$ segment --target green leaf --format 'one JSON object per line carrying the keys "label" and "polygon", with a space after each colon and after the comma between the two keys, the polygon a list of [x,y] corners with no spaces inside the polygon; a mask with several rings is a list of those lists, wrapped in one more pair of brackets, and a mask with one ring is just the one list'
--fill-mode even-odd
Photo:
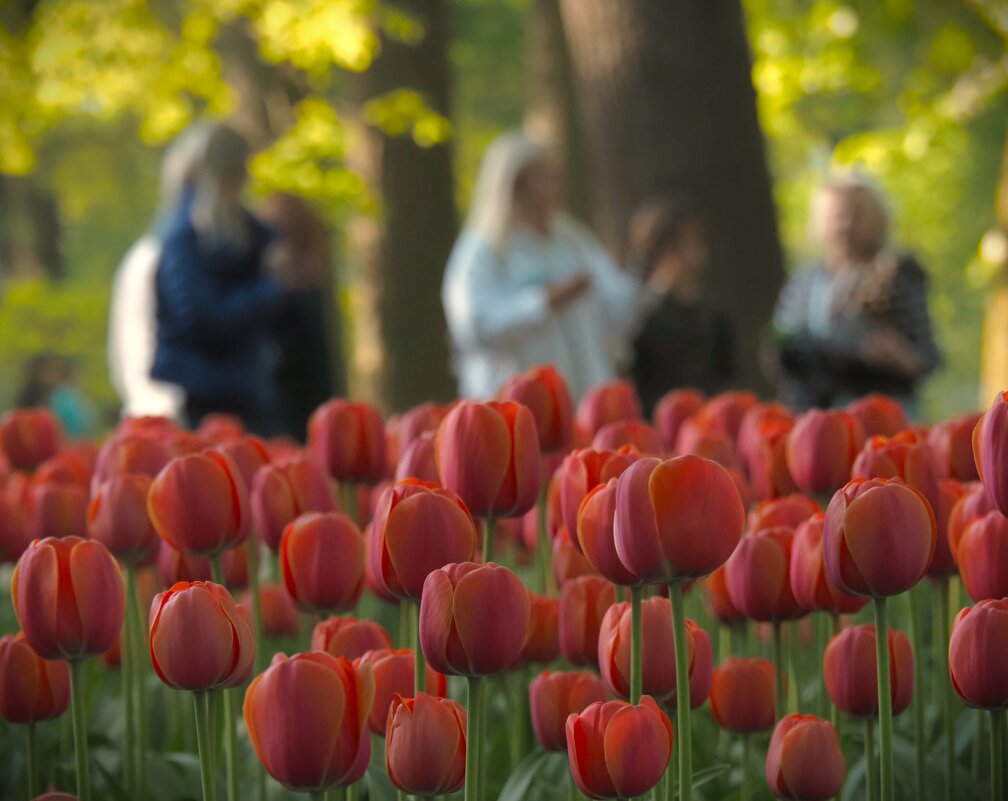
{"label": "green leaf", "polygon": [[528,792],[538,774],[548,763],[550,753],[538,751],[528,754],[516,767],[511,773],[497,801],[522,801],[530,797]]}

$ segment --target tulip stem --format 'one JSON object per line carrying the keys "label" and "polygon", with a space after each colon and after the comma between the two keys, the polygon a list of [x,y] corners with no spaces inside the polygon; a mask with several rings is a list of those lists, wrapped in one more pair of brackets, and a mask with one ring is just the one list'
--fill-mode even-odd
{"label": "tulip stem", "polygon": [[630,689],[630,703],[634,705],[639,704],[642,693],[642,594],[644,588],[640,585],[630,587],[631,603],[631,666]]}
{"label": "tulip stem", "polygon": [[39,781],[37,752],[36,733],[34,721],[30,721],[26,727],[26,741],[28,784],[28,793],[30,800],[39,795]]}
{"label": "tulip stem", "polygon": [[224,744],[225,766],[227,785],[227,801],[238,801],[238,787],[236,757],[236,725],[233,700],[233,692],[231,688],[223,688],[221,691],[223,711]]}
{"label": "tulip stem", "polygon": [[741,801],[748,801],[751,797],[750,779],[751,777],[751,743],[752,737],[748,734],[742,734],[742,772],[740,794]]}
{"label": "tulip stem", "polygon": [[410,618],[412,634],[412,642],[414,653],[414,697],[421,692],[426,692],[426,668],[425,657],[422,650],[419,639],[419,605],[415,603],[410,603]]}
{"label": "tulip stem", "polygon": [[224,572],[222,558],[220,552],[210,557],[211,578],[213,582],[225,586]]}
{"label": "tulip stem", "polygon": [[865,796],[868,801],[878,801],[878,780],[874,742],[874,734],[875,720],[869,717],[864,719],[864,749],[866,769],[865,774],[866,791]]}
{"label": "tulip stem", "polygon": [[322,790],[317,790],[313,791],[309,791],[308,796],[311,801],[324,801],[326,795],[326,791]]}
{"label": "tulip stem", "polygon": [[670,586],[676,668],[677,712],[679,747],[679,777],[680,789],[679,798],[683,801],[690,801],[692,794],[692,762],[689,677],[688,669],[688,646],[683,605],[682,580],[675,580]]}
{"label": "tulip stem", "polygon": [[[123,768],[125,788],[128,794],[137,796],[136,771],[137,756],[136,718],[134,676],[133,678],[135,655],[132,620],[127,608],[120,635],[120,675],[125,721],[125,735],[123,743]],[[133,572],[131,568],[127,568],[127,603],[130,603],[130,586],[129,579]]]}
{"label": "tulip stem", "polygon": [[358,797],[358,785],[359,784],[355,783],[350,785],[345,788],[345,797],[346,801],[357,801]]}
{"label": "tulip stem", "polygon": [[195,691],[193,695],[196,721],[197,743],[200,763],[201,777],[204,801],[213,801],[214,794],[213,762],[210,723],[209,691]]}
{"label": "tulip stem", "polygon": [[788,712],[797,712],[799,708],[799,701],[800,679],[797,660],[798,623],[795,621],[787,625],[786,635],[788,676],[787,689]]}
{"label": "tulip stem", "polygon": [[149,658],[148,654],[146,629],[143,620],[136,568],[132,566],[127,569],[127,597],[126,620],[127,627],[132,627],[131,637],[133,650],[130,656],[132,663],[132,692],[135,692],[135,706],[137,711],[135,779],[138,797],[146,797],[146,765],[148,734],[148,713],[144,690],[146,668]]}
{"label": "tulip stem", "polygon": [[923,656],[920,606],[918,588],[913,588],[908,594],[907,598],[909,605],[911,637],[914,659],[913,717],[915,740],[915,798],[922,800],[926,798],[925,781],[925,745],[924,722],[924,701],[926,697],[924,685]]}
{"label": "tulip stem", "polygon": [[994,801],[1005,801],[1004,763],[1005,725],[1005,712],[1004,708],[990,709],[991,727],[991,773],[992,795]]}
{"label": "tulip stem", "polygon": [[548,598],[556,595],[552,570],[552,549],[548,529],[547,518],[548,502],[547,487],[543,487],[540,493],[536,508],[537,516],[537,538],[536,561],[540,569],[541,590],[544,596]]}
{"label": "tulip stem", "polygon": [[488,517],[485,522],[484,533],[484,537],[482,547],[482,560],[485,565],[490,562],[493,554],[494,543],[497,524],[495,517]]}
{"label": "tulip stem", "polygon": [[955,700],[950,682],[947,657],[950,634],[949,624],[950,612],[950,591],[951,577],[943,577],[940,582],[940,593],[937,601],[940,606],[935,617],[939,618],[941,635],[939,642],[937,665],[942,667],[941,692],[943,703],[943,716],[945,747],[945,801],[954,801],[956,794],[955,712]]}
{"label": "tulip stem", "polygon": [[786,687],[785,683],[786,667],[783,654],[782,631],[782,622],[775,619],[772,624],[773,650],[775,673],[775,705],[776,717],[778,721],[786,715]]}
{"label": "tulip stem", "polygon": [[359,508],[356,484],[350,481],[346,481],[342,483],[341,489],[343,498],[344,512],[352,521],[356,526],[360,527]]}
{"label": "tulip stem", "polygon": [[79,801],[90,801],[90,788],[88,748],[85,703],[83,683],[83,662],[78,659],[70,661],[71,681],[71,699],[77,782],[77,793]]}
{"label": "tulip stem", "polygon": [[479,767],[481,746],[480,737],[481,727],[480,722],[482,707],[481,699],[483,686],[483,679],[479,676],[470,676],[467,681],[468,687],[468,706],[466,740],[466,765],[464,795],[464,801],[479,801]]}
{"label": "tulip stem", "polygon": [[261,552],[260,543],[255,535],[250,535],[246,541],[247,565],[251,603],[253,630],[256,648],[255,661],[255,673],[262,671],[262,659],[265,653],[263,634],[262,605],[260,587],[260,558]]}
{"label": "tulip stem", "polygon": [[875,597],[874,602],[876,629],[876,648],[879,708],[879,730],[881,797],[882,801],[893,801],[894,795],[893,757],[892,746],[892,714],[887,597]]}
{"label": "tulip stem", "polygon": [[413,602],[408,599],[400,599],[398,606],[399,612],[399,616],[397,638],[399,648],[410,648],[415,646],[414,640],[416,636],[415,628],[412,617],[412,610]]}
{"label": "tulip stem", "polygon": [[[830,720],[837,732],[838,740],[841,736],[841,726],[842,722],[838,708],[828,699],[828,692],[827,697],[830,708]],[[839,613],[834,612],[831,616],[831,636],[835,637],[842,631],[842,625]],[[824,692],[826,692],[825,687],[825,677],[823,683]]]}

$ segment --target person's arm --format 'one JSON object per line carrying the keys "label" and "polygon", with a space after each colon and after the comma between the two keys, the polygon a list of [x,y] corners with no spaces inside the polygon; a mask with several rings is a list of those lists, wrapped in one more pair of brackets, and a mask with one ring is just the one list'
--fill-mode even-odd
{"label": "person's arm", "polygon": [[934,336],[928,305],[927,291],[928,285],[926,274],[913,257],[904,257],[899,265],[890,308],[891,330],[883,329],[882,335],[886,338],[889,348],[910,377],[916,377],[929,373],[941,364],[942,358]]}

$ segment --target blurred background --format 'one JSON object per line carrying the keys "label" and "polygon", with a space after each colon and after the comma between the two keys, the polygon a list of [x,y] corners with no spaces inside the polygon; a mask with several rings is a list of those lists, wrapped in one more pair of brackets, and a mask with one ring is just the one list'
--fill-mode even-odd
{"label": "blurred background", "polygon": [[8,0],[0,6],[0,409],[12,404],[28,360],[44,350],[67,356],[78,385],[104,420],[114,421],[120,405],[107,377],[106,344],[110,283],[118,262],[148,226],[157,206],[160,161],[165,145],[197,118],[226,119],[253,143],[252,192],[260,197],[282,190],[302,196],[323,214],[334,235],[335,302],[342,311],[341,341],[352,394],[391,412],[456,395],[439,292],[444,266],[469,202],[482,150],[500,132],[518,127],[553,143],[563,164],[568,207],[592,226],[615,257],[624,255],[627,220],[640,202],[657,192],[687,191],[705,214],[712,250],[706,290],[736,322],[741,380],[766,392],[757,351],[785,275],[809,260],[809,195],[831,170],[856,167],[874,178],[890,199],[894,242],[914,251],[931,276],[930,306],[945,362],[924,388],[922,410],[929,420],[976,407],[1008,383],[1008,103],[1008,5],[1002,0],[724,0],[396,0]]}

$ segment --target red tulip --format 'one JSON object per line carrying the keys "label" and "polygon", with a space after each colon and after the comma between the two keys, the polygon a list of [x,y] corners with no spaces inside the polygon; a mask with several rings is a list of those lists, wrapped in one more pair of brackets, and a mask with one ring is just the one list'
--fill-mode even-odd
{"label": "red tulip", "polygon": [[40,464],[33,474],[34,481],[39,484],[48,483],[78,486],[86,491],[92,476],[92,464],[85,454],[69,450],[64,450]]}
{"label": "red tulip", "polygon": [[311,643],[312,650],[326,652],[335,657],[341,657],[354,660],[373,650],[391,650],[393,646],[391,638],[387,631],[376,621],[351,617],[334,617],[317,622],[312,634]]}
{"label": "red tulip", "polygon": [[781,526],[794,528],[817,513],[821,513],[822,509],[818,503],[808,497],[798,494],[792,494],[787,496],[761,502],[749,515],[747,525],[748,531],[758,531],[762,529]]}
{"label": "red tulip", "polygon": [[893,438],[873,437],[867,441],[852,466],[852,478],[888,478],[899,477],[922,493],[934,510],[938,507],[941,478],[934,455],[929,445],[911,432],[905,432]]}
{"label": "red tulip", "polygon": [[405,450],[398,461],[395,472],[395,478],[396,482],[411,478],[432,483],[439,483],[440,479],[437,468],[435,443],[436,439],[436,432],[425,432],[417,437]]}
{"label": "red tulip", "polygon": [[447,564],[470,561],[474,556],[476,544],[476,526],[470,513],[457,495],[435,484],[408,479],[386,489],[379,500],[372,526],[370,547],[374,549],[373,562],[378,568],[375,578],[397,597],[419,601],[427,574]]}
{"label": "red tulip", "polygon": [[1008,599],[979,601],[975,606],[962,609],[953,623],[948,652],[949,669],[953,687],[962,700],[969,706],[984,709],[998,709],[1008,706],[1008,651],[1004,646],[1008,632]]}
{"label": "red tulip", "polygon": [[365,583],[368,589],[378,600],[391,605],[398,605],[400,599],[391,593],[379,576],[381,571],[380,560],[380,550],[376,550],[373,546],[373,530],[370,523],[364,528],[365,554]]}
{"label": "red tulip", "polygon": [[630,452],[598,451],[587,449],[572,451],[561,463],[553,479],[557,487],[562,524],[566,527],[576,546],[580,549],[580,545],[577,541],[577,531],[579,508],[586,495],[597,486],[617,477],[638,457]]}
{"label": "red tulip", "polygon": [[999,394],[991,407],[980,419],[973,432],[973,450],[979,476],[996,507],[1002,514],[1008,516],[1008,471],[1005,466],[1008,461],[1008,451],[1005,446],[1008,441],[1008,391]]}
{"label": "red tulip", "polygon": [[847,407],[847,411],[858,421],[865,436],[870,437],[879,436],[892,437],[907,429],[909,425],[906,414],[902,406],[897,401],[887,396],[874,393],[852,401]]}
{"label": "red tulip", "polygon": [[594,702],[579,714],[570,714],[566,724],[569,763],[574,782],[580,791],[592,799],[627,798],[642,795],[655,786],[664,773],[670,759],[673,739],[671,724],[666,716],[649,696],[642,696],[640,705],[634,706],[622,701]]}
{"label": "red tulip", "polygon": [[14,492],[8,493],[7,488],[0,487],[0,562],[15,562],[29,545],[33,537],[23,511],[23,504],[16,499]]}
{"label": "red tulip", "polygon": [[740,431],[742,422],[747,412],[759,403],[757,398],[752,392],[735,390],[721,393],[711,398],[706,402],[699,415],[703,420],[705,428],[728,438],[734,446],[737,441]]}
{"label": "red tulip", "polygon": [[562,585],[559,612],[559,639],[560,651],[569,662],[576,665],[598,665],[598,652],[599,634],[603,618],[615,601],[615,590],[612,583],[599,576],[583,576],[566,582]]}
{"label": "red tulip", "polygon": [[[206,557],[190,556],[176,550],[166,542],[160,541],[157,557],[157,567],[162,586],[166,589],[179,582],[211,582],[212,574],[210,559]],[[245,548],[239,546],[225,551],[220,554],[226,586],[233,589],[241,589],[247,586],[248,580],[247,554]]]}
{"label": "red tulip", "polygon": [[770,789],[778,798],[796,801],[826,801],[839,794],[845,779],[846,768],[836,731],[832,724],[814,716],[792,714],[780,719],[774,731],[766,758],[766,777]]}
{"label": "red tulip", "polygon": [[758,531],[742,538],[737,547],[725,564],[725,577],[728,590],[734,606],[750,619],[764,622],[790,620],[803,616],[807,611],[796,600],[791,588],[790,569],[794,536],[793,528],[777,527]]}
{"label": "red tulip", "polygon": [[149,516],[159,535],[176,549],[189,554],[210,556],[243,543],[249,531],[250,516],[248,495],[245,483],[236,465],[226,456],[215,451],[196,453],[174,458],[155,478],[149,490],[148,501]]}
{"label": "red tulip", "polygon": [[599,451],[614,451],[624,447],[628,447],[641,454],[652,455],[660,455],[665,450],[658,431],[646,423],[639,421],[625,420],[609,423],[598,430],[592,441],[592,448]]}
{"label": "red tulip", "polygon": [[825,515],[819,512],[800,524],[795,530],[791,551],[789,575],[792,593],[799,606],[807,610],[819,610],[837,614],[852,614],[863,608],[868,602],[868,598],[843,592],[831,580],[826,572],[823,557],[823,531]]}
{"label": "red tulip", "polygon": [[323,513],[336,511],[337,507],[328,478],[315,462],[303,457],[281,462],[271,463],[256,472],[251,484],[250,503],[253,526],[258,535],[271,551],[277,552],[284,529],[299,516],[308,512],[318,512]]}
{"label": "red tulip", "polygon": [[775,667],[767,659],[730,657],[713,672],[710,698],[712,714],[719,725],[726,730],[745,734],[767,730],[773,727],[776,718],[775,707]]}
{"label": "red tulip", "polygon": [[769,421],[760,426],[756,433],[748,438],[746,451],[739,456],[747,468],[756,495],[765,499],[769,499],[792,494],[797,488],[787,463],[787,441],[794,424],[790,419],[786,422]]}
{"label": "red tulip", "polygon": [[41,658],[77,660],[104,652],[113,644],[124,620],[125,594],[119,567],[103,544],[71,536],[60,539],[47,538],[33,541],[19,559],[12,576],[11,593],[16,615],[29,645]]}
{"label": "red tulip", "polygon": [[692,389],[674,389],[665,394],[656,404],[653,415],[653,423],[659,434],[665,450],[670,451],[674,449],[680,427],[687,420],[699,412],[704,403],[704,397],[699,391]]}
{"label": "red tulip", "polygon": [[936,543],[936,522],[929,504],[919,491],[897,479],[854,479],[834,496],[827,509],[823,533],[823,555],[827,576],[843,592],[874,597],[896,595],[909,589],[919,581],[931,560]]}
{"label": "red tulip", "polygon": [[530,617],[527,637],[518,661],[519,666],[538,664],[546,665],[556,660],[559,655],[558,629],[559,625],[559,604],[557,600],[530,593]]}
{"label": "red tulip", "polygon": [[641,583],[638,577],[628,571],[620,560],[615,539],[615,521],[618,487],[618,479],[612,478],[605,484],[597,486],[589,492],[582,502],[578,516],[577,535],[581,550],[593,568],[604,577],[613,583],[625,586],[633,586]]}
{"label": "red tulip", "polygon": [[593,702],[605,702],[607,698],[606,688],[595,673],[574,671],[566,672],[556,672],[544,671],[532,680],[529,686],[529,706],[533,730],[538,741],[544,750],[562,752],[567,750],[566,733],[566,721],[571,714],[580,714]]}
{"label": "red tulip", "polygon": [[278,652],[267,671],[255,677],[246,691],[243,712],[250,739],[260,761],[271,776],[289,789],[297,791],[318,791],[350,785],[362,778],[370,761],[371,743],[366,721],[375,693],[370,669],[355,670],[348,660],[313,651],[290,657]]}
{"label": "red tulip", "polygon": [[943,474],[964,481],[975,481],[979,480],[972,444],[973,432],[982,415],[977,413],[958,416],[933,426],[928,433],[928,440],[943,470]]}
{"label": "red tulip", "polygon": [[698,415],[684,422],[680,428],[674,450],[675,455],[692,455],[711,460],[727,468],[736,468],[739,464],[733,440],[726,434],[713,428],[704,418]]}
{"label": "red tulip", "polygon": [[664,461],[652,458],[643,459],[630,466],[618,479],[615,524],[615,541],[620,560],[629,571],[643,581],[667,583],[674,580],[695,578],[709,574],[727,559],[738,544],[745,522],[745,513],[739,493],[729,473],[716,463],[693,456],[683,456]]}
{"label": "red tulip", "polygon": [[726,582],[725,566],[721,565],[707,577],[703,581],[707,608],[710,614],[723,625],[732,626],[745,621],[745,617],[735,606],[731,599]]}
{"label": "red tulip", "polygon": [[363,591],[365,554],[363,538],[351,519],[339,512],[324,513],[308,513],[300,516],[286,528],[282,537],[279,551],[281,571],[288,591],[298,607],[305,611],[324,612],[348,611],[356,605]]}
{"label": "red tulip", "polygon": [[[370,669],[374,678],[375,694],[368,720],[370,730],[375,734],[385,737],[390,708],[396,695],[408,698],[414,697],[414,651],[407,649],[378,648],[370,650],[353,660],[356,670],[366,664]],[[435,671],[428,665],[426,669],[426,688],[431,697],[445,698],[447,690],[446,677]]]}
{"label": "red tulip", "polygon": [[502,672],[512,666],[519,657],[527,637],[530,615],[530,602],[528,592],[514,573],[491,562],[485,565],[468,562],[459,564],[450,564],[431,572],[424,583],[419,618],[420,642],[425,656],[435,670],[448,675],[480,676]]}
{"label": "red tulip", "polygon": [[150,558],[156,550],[160,541],[148,515],[147,499],[152,480],[143,474],[127,474],[114,477],[101,484],[93,495],[87,513],[87,525],[91,538],[103,543],[112,554],[127,564],[136,565]]}
{"label": "red tulip", "polygon": [[579,550],[574,545],[565,527],[561,527],[552,540],[552,566],[553,574],[556,585],[561,587],[569,580],[587,575],[597,575],[597,572]]}
{"label": "red tulip", "polygon": [[230,458],[238,469],[247,489],[251,488],[254,477],[258,470],[270,463],[271,457],[266,444],[263,440],[255,436],[242,436],[237,438],[228,439],[218,443],[214,449]]}
{"label": "red tulip", "polygon": [[87,538],[87,529],[88,492],[85,485],[44,482],[38,483],[33,482],[30,495],[29,529],[36,538],[52,537],[57,538],[68,537]]}
{"label": "red tulip", "polygon": [[934,509],[936,520],[936,547],[931,561],[928,566],[926,573],[929,577],[938,578],[954,575],[957,571],[957,565],[950,549],[948,532],[951,513],[958,502],[965,495],[966,489],[962,483],[953,479],[945,479],[940,482],[938,507]]}
{"label": "red tulip", "polygon": [[500,400],[514,402],[528,407],[535,421],[541,449],[545,454],[568,449],[573,439],[573,403],[566,382],[553,365],[535,367],[530,370],[515,376],[505,383],[498,394]]}
{"label": "red tulip", "polygon": [[130,474],[140,474],[153,479],[167,464],[172,459],[167,446],[157,439],[141,435],[118,434],[103,445],[98,454],[92,481],[92,492],[102,483],[114,477]]}
{"label": "red tulip", "polygon": [[843,486],[848,481],[854,460],[863,443],[864,435],[857,420],[847,412],[813,409],[800,416],[788,436],[786,454],[789,470],[797,486],[804,492],[812,494],[833,492]]}
{"label": "red tulip", "polygon": [[[260,585],[260,605],[262,621],[262,632],[265,637],[275,638],[296,636],[299,630],[299,622],[297,610],[285,587],[282,583]],[[244,592],[239,604],[251,617],[252,609],[251,592]]]}
{"label": "red tulip", "polygon": [[237,416],[225,413],[209,413],[200,420],[196,433],[204,441],[215,444],[242,437],[245,432],[244,424]]}
{"label": "red tulip", "polygon": [[642,418],[641,404],[633,385],[627,381],[613,381],[608,383],[600,384],[590,389],[582,398],[577,407],[576,416],[576,424],[591,436],[608,423],[624,420],[637,420]]}
{"label": "red tulip", "polygon": [[1008,519],[997,511],[992,511],[982,517],[976,519],[967,526],[957,547],[956,559],[964,586],[969,596],[975,601],[1008,597]]}
{"label": "red tulip", "polygon": [[308,429],[308,448],[314,458],[337,480],[365,483],[373,483],[384,477],[387,460],[387,450],[384,423],[379,413],[370,405],[335,398],[319,406],[311,416]]}
{"label": "red tulip", "polygon": [[38,656],[25,639],[22,633],[0,636],[0,717],[9,723],[22,724],[59,717],[66,711],[70,697],[70,671],[66,662],[45,660]]}
{"label": "red tulip", "polygon": [[[859,717],[877,717],[879,708],[876,660],[876,631],[873,625],[860,625],[845,628],[831,640],[824,652],[823,663],[823,677],[827,692],[834,705],[847,714]],[[908,638],[900,631],[888,629],[892,715],[898,715],[907,709],[912,699],[914,685],[913,652]]]}
{"label": "red tulip", "polygon": [[449,407],[429,402],[414,407],[402,415],[399,419],[397,427],[398,446],[400,457],[415,440],[425,433],[435,433],[440,423],[449,411]]}
{"label": "red tulip", "polygon": [[454,793],[462,787],[465,778],[467,713],[461,705],[451,700],[418,693],[415,698],[394,694],[388,714],[386,741],[386,771],[391,781],[400,791],[421,796],[431,796]]}
{"label": "red tulip", "polygon": [[996,509],[994,504],[983,485],[978,482],[965,485],[963,496],[955,502],[949,515],[947,530],[948,545],[953,561],[957,558],[958,545],[967,527],[975,520]]}
{"label": "red tulip", "polygon": [[0,450],[14,469],[31,471],[58,452],[60,445],[60,427],[55,417],[45,409],[20,409],[7,412],[0,419]]}
{"label": "red tulip", "polygon": [[534,506],[539,494],[541,462],[535,419],[527,408],[511,402],[479,403],[464,401],[456,405],[443,420],[436,435],[436,458],[443,485],[460,496],[473,515],[484,518],[521,516]]}

